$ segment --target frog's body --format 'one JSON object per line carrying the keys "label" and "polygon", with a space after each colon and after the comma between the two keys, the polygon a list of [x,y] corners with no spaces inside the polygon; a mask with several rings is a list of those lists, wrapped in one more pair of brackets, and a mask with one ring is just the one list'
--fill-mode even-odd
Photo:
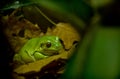
{"label": "frog's body", "polygon": [[15,54],[13,61],[17,61],[23,63],[28,63],[36,61],[53,55],[59,54],[59,51],[62,47],[62,45],[60,41],[59,37],[55,36],[41,36],[43,37],[34,38],[30,39],[21,49],[18,54]]}

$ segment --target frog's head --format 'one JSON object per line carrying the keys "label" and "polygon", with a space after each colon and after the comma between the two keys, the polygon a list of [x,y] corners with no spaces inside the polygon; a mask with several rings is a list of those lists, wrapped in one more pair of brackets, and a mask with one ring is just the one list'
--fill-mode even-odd
{"label": "frog's head", "polygon": [[59,54],[59,50],[62,49],[62,45],[59,37],[55,36],[45,36],[41,37],[40,47],[42,51],[41,53],[45,55],[51,56],[52,55]]}

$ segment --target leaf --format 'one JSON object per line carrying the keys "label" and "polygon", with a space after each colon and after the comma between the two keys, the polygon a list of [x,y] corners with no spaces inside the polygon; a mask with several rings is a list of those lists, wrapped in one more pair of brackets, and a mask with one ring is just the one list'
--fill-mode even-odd
{"label": "leaf", "polygon": [[115,79],[119,78],[119,69],[120,51],[120,29],[118,28],[103,28],[99,27],[101,28],[95,30],[90,33],[87,34],[83,40],[81,45],[79,45],[78,50],[76,50],[74,54],[71,58],[68,64],[65,74],[64,73],[63,78],[70,79],[68,78],[77,79]]}
{"label": "leaf", "polygon": [[68,23],[63,23],[61,22],[57,24],[55,29],[53,31],[53,35],[55,35],[59,37],[63,40],[65,47],[65,49],[70,49],[72,46],[75,40],[76,41],[80,41],[80,35],[77,31],[72,25]]}

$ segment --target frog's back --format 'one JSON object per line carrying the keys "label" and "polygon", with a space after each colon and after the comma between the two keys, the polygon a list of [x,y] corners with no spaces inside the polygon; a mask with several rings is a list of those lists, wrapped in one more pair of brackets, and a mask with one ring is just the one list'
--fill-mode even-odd
{"label": "frog's back", "polygon": [[57,39],[59,38],[56,36],[43,36],[41,37],[33,38],[27,41],[27,42],[21,49],[19,53],[23,53],[27,50],[30,54],[31,53],[37,49],[40,49],[40,44],[46,42],[46,41],[50,41],[55,42],[56,38]]}
{"label": "frog's back", "polygon": [[24,53],[27,49],[28,52],[31,52],[35,50],[35,49],[39,47],[40,39],[41,38],[33,38],[29,40],[28,40],[25,45],[21,48],[20,53]]}

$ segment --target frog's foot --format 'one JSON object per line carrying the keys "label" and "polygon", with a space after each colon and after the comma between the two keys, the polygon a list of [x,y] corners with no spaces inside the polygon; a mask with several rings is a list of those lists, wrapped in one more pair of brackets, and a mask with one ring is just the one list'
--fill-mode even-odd
{"label": "frog's foot", "polygon": [[44,55],[39,52],[35,52],[33,55],[36,61],[37,60],[43,59],[49,57],[45,55]]}

